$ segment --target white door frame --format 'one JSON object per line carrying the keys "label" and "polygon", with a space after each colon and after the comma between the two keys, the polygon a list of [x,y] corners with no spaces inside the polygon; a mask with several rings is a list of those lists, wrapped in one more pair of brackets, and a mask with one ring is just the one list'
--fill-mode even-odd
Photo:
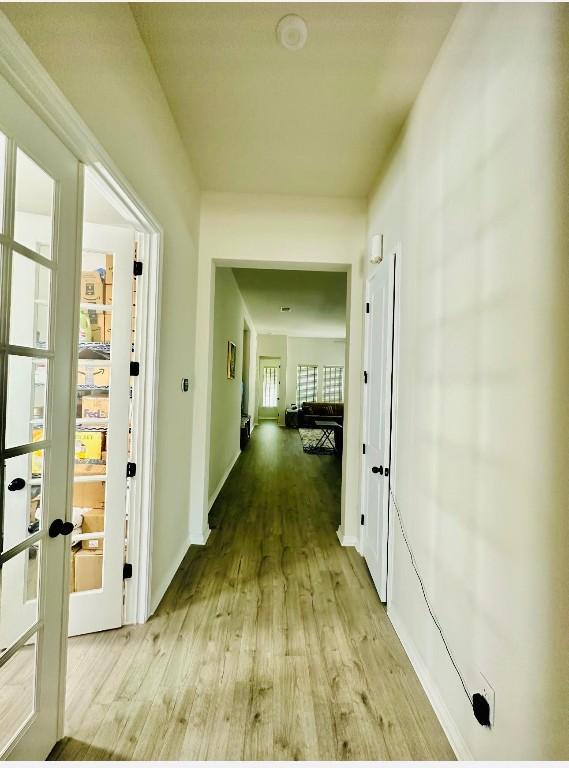
{"label": "white door frame", "polygon": [[[400,335],[400,306],[401,284],[402,249],[400,241],[395,246],[387,250],[389,258],[393,257],[394,263],[394,311],[392,331],[393,335],[392,344],[392,385],[391,396],[389,469],[387,543],[386,604],[390,604],[392,591],[392,572],[393,548],[388,545],[392,540],[394,517],[391,513],[392,506],[390,488],[395,487],[397,468],[397,424],[398,402]],[[366,514],[366,502],[365,487],[367,468],[365,459],[362,454],[361,467],[361,484],[362,492],[360,497],[361,511],[362,516]],[[368,405],[364,382],[361,383],[364,388],[362,399],[362,445],[367,442],[366,432]],[[363,351],[364,370],[368,369],[369,364],[368,355],[368,348],[370,329],[366,314]],[[371,265],[368,269],[365,282],[365,303],[369,299],[367,288],[370,279],[377,269],[379,265]],[[360,526],[357,549],[361,555],[364,551],[364,526]]]}
{"label": "white door frame", "polygon": [[[262,355],[257,355],[257,390],[259,393],[259,399],[256,410],[257,414],[257,422],[266,421],[276,421],[278,425],[280,419],[279,415],[280,411],[280,404],[283,399],[281,389],[281,364],[282,360],[280,356]],[[263,361],[270,361],[274,362],[278,361],[278,375],[277,398],[277,404],[275,407],[277,410],[277,416],[259,416],[259,409],[265,407],[262,405],[263,393],[263,370],[264,368]],[[285,384],[286,382],[286,371],[285,373]]]}
{"label": "white door frame", "polygon": [[[143,623],[150,616],[151,550],[153,523],[159,344],[159,324],[161,297],[163,229],[82,119],[53,81],[27,45],[13,27],[4,13],[0,11],[0,73],[86,168],[86,172],[113,193],[124,217],[132,221],[140,236],[139,259],[144,262],[145,279],[140,282],[140,295],[137,290],[137,305],[143,309],[137,312],[136,326],[137,354],[144,375],[134,380],[133,415],[138,428],[133,440],[133,451],[137,464],[137,482],[129,496],[129,513],[134,525],[129,527],[128,555],[133,564],[133,578],[126,583],[125,623]],[[67,647],[65,642],[62,646],[62,665],[61,690],[65,690]],[[64,697],[61,697],[58,734],[63,736],[64,718]],[[81,241],[77,245],[77,264],[81,261]],[[76,303],[76,328],[79,324],[79,301]],[[68,558],[65,563],[67,584],[69,565]]]}

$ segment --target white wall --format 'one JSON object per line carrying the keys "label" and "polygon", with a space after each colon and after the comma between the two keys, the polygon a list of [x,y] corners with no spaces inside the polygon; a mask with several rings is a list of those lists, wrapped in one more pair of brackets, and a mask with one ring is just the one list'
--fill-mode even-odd
{"label": "white wall", "polygon": [[192,432],[192,394],[182,394],[179,383],[182,376],[189,376],[193,385],[195,310],[200,199],[197,183],[156,75],[127,4],[3,4],[3,10],[64,94],[98,139],[145,204],[164,228],[161,334],[160,345],[155,518],[152,560],[152,601],[155,606],[189,543],[188,488],[181,478],[187,477]]}
{"label": "white wall", "polygon": [[322,401],[323,366],[345,366],[345,355],[346,347],[344,339],[338,339],[294,337],[288,336],[287,341],[286,395],[286,407],[289,407],[291,403],[296,402],[297,366],[303,364],[318,365],[318,389],[317,400]]}
{"label": "white wall", "polygon": [[355,544],[359,526],[359,445],[361,441],[361,353],[363,270],[361,256],[365,246],[365,204],[358,200],[326,198],[307,198],[207,193],[203,195],[200,231],[200,260],[198,280],[196,333],[200,343],[196,345],[195,369],[197,373],[194,413],[194,446],[190,484],[190,522],[192,534],[196,540],[205,540],[208,534],[207,509],[209,434],[209,410],[203,407],[209,396],[209,374],[211,361],[212,281],[213,266],[216,261],[229,266],[263,266],[272,268],[311,269],[329,268],[348,271],[347,304],[347,337],[349,348],[346,389],[345,438],[343,460],[342,521],[338,535],[346,543]]}
{"label": "white wall", "polygon": [[[241,389],[243,366],[243,330],[246,322],[250,330],[250,341],[253,353],[256,346],[256,334],[231,269],[218,267],[215,274],[215,298],[211,389],[211,424],[208,497],[211,506],[240,450]],[[236,344],[236,368],[235,379],[227,379],[227,345],[229,340]]]}
{"label": "white wall", "polygon": [[550,5],[490,4],[463,6],[418,99],[408,123],[370,202],[369,233],[385,232],[387,247],[402,241],[399,403],[395,490],[415,554],[435,610],[470,687],[476,691],[482,672],[496,690],[495,726],[488,731],[477,724],[424,603],[397,524],[393,528],[390,615],[427,684],[460,757],[480,759],[560,759],[569,757],[569,650],[568,500],[567,444],[569,432],[568,382],[567,147],[566,76],[567,10]]}

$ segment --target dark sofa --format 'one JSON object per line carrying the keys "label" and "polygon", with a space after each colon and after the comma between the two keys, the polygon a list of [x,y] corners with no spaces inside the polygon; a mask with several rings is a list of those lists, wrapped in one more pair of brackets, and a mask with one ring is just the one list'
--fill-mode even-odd
{"label": "dark sofa", "polygon": [[301,407],[298,412],[298,426],[310,428],[315,426],[315,420],[329,419],[336,421],[339,425],[343,425],[344,403],[312,402],[303,402]]}

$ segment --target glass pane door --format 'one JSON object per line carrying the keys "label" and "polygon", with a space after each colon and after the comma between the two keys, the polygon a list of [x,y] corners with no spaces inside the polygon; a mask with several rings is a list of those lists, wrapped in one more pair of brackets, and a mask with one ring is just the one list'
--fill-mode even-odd
{"label": "glass pane door", "polygon": [[63,640],[65,535],[69,492],[71,405],[73,307],[65,298],[73,293],[76,270],[78,163],[5,81],[0,78],[0,207],[1,211],[0,314],[0,756],[16,759],[44,759],[55,742],[61,729],[61,645]]}
{"label": "glass pane door", "polygon": [[[134,276],[135,231],[130,223],[123,222],[106,197],[93,207],[94,196],[103,194],[87,173],[85,188],[86,197],[79,305],[76,417],[73,501],[74,530],[70,541],[72,573],[70,580],[69,634],[74,635],[120,627],[123,620],[123,565],[125,558],[128,446],[131,379],[130,374],[131,350],[133,346],[131,313]],[[107,223],[109,210],[113,212],[112,224]]]}

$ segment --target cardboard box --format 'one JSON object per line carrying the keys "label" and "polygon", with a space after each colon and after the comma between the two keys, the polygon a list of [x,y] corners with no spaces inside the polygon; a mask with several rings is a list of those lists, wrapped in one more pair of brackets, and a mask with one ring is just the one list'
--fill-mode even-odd
{"label": "cardboard box", "polygon": [[101,552],[87,550],[82,548],[76,552],[74,559],[74,584],[76,592],[96,589],[100,589],[102,585],[102,577],[103,553]]}
{"label": "cardboard box", "polygon": [[95,475],[105,475],[107,470],[106,463],[102,461],[94,462],[86,462],[76,461],[74,465],[74,473],[76,476]]}
{"label": "cardboard box", "polygon": [[82,549],[90,551],[102,552],[104,548],[104,537],[99,537],[95,538],[84,539],[81,541]]}
{"label": "cardboard box", "polygon": [[78,483],[74,484],[73,499],[73,507],[89,508],[93,511],[104,508],[105,494],[105,483],[98,481],[96,482]]}
{"label": "cardboard box", "polygon": [[114,256],[111,254],[107,254],[105,258],[105,279],[104,281],[106,285],[112,285],[113,281],[114,273]]}
{"label": "cardboard box", "polygon": [[80,547],[76,546],[71,548],[70,555],[70,560],[71,560],[70,564],[69,585],[69,591],[71,592],[75,591],[75,555],[79,548]]}
{"label": "cardboard box", "polygon": [[105,318],[104,331],[104,343],[111,343],[112,329],[112,319],[110,314],[106,314]]}
{"label": "cardboard box", "polygon": [[104,510],[100,509],[91,509],[90,511],[83,514],[82,533],[100,533],[104,531]]}
{"label": "cardboard box", "polygon": [[107,305],[111,305],[112,303],[113,290],[113,286],[114,285],[105,283],[104,288],[104,304]]}
{"label": "cardboard box", "polygon": [[109,386],[110,380],[110,367],[99,368],[95,366],[79,366],[78,371],[78,384],[95,387],[102,386]]}
{"label": "cardboard box", "polygon": [[108,418],[109,414],[109,396],[103,396],[95,397],[93,396],[84,396],[81,398],[82,418]]}
{"label": "cardboard box", "polygon": [[77,431],[75,435],[75,461],[101,460],[101,455],[103,450],[104,430],[87,430],[83,431]]}
{"label": "cardboard box", "polygon": [[103,304],[103,282],[100,275],[96,270],[91,272],[83,272],[81,278],[81,302],[97,304]]}

